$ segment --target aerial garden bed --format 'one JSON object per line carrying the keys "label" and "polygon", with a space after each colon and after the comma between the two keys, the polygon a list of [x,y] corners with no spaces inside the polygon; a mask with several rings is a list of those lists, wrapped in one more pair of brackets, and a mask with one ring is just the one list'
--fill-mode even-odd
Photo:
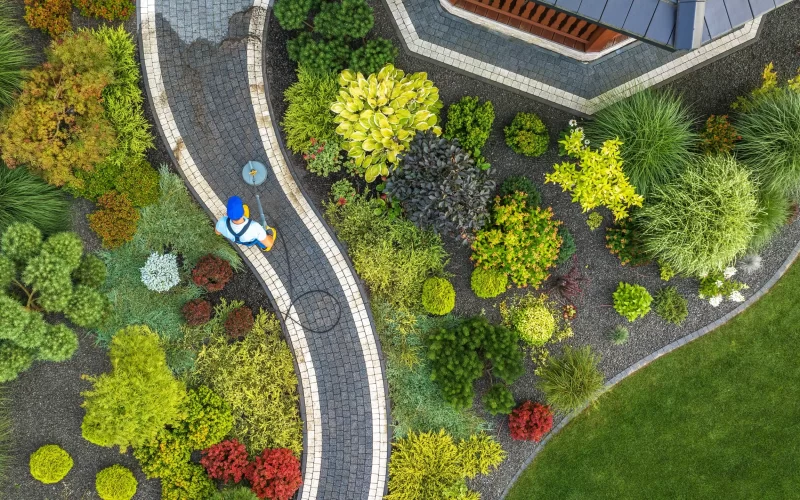
{"label": "aerial garden bed", "polygon": [[[3,397],[0,418],[0,495],[4,498],[81,498],[126,499],[291,498],[301,482],[302,427],[292,355],[265,292],[231,245],[215,234],[211,220],[193,201],[181,178],[168,168],[169,157],[154,136],[143,97],[135,39],[126,29],[77,14],[130,22],[133,3],[76,1],[74,13],[71,2],[32,2],[0,11],[1,64],[11,77],[2,82],[0,132],[0,389]],[[20,28],[23,11],[27,22],[57,38],[51,43],[44,35]]]}
{"label": "aerial garden bed", "polygon": [[[458,447],[488,435],[505,449],[503,462],[493,447],[479,474],[467,474],[469,488],[486,499],[497,499],[548,430],[566,414],[594,399],[605,380],[664,346],[716,321],[770,280],[800,239],[795,198],[800,178],[799,154],[790,137],[798,132],[797,88],[791,54],[779,42],[798,29],[787,20],[769,15],[758,43],[658,90],[645,91],[586,120],[389,48],[400,47],[387,9],[381,2],[342,2],[351,15],[341,17],[294,0],[278,0],[267,30],[266,63],[269,92],[296,175],[327,215],[368,287],[387,365],[395,440],[388,498],[438,498],[455,489],[467,495],[463,475],[447,468],[435,475],[428,466],[448,459],[458,469]],[[792,110],[791,119],[781,123],[777,109]],[[442,445],[441,429],[458,446]],[[782,159],[780,170],[760,158]],[[783,139],[769,143],[773,126]],[[414,97],[397,99],[410,89]],[[564,389],[571,380],[579,390]]]}

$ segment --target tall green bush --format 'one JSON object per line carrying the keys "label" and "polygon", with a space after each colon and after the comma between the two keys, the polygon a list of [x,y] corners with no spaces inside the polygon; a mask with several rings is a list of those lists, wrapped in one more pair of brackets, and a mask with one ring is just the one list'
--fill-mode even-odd
{"label": "tall green bush", "polygon": [[8,4],[4,2],[0,6],[0,108],[8,106],[12,103],[15,96],[22,88],[24,78],[23,69],[30,60],[30,53],[23,43],[21,27],[14,20]]}
{"label": "tall green bush", "polygon": [[112,367],[111,371],[97,376],[85,376],[93,385],[92,389],[83,393],[85,413],[82,425],[83,438],[102,447],[119,446],[123,452],[130,446],[140,446],[153,437],[165,426],[176,424],[185,417],[184,406],[187,396],[184,384],[174,378],[166,363],[166,358],[158,336],[145,326],[131,326],[117,333],[111,343],[109,354]]}
{"label": "tall green bush", "polygon": [[674,181],[666,185],[655,189],[648,204],[634,214],[646,253],[659,261],[667,264],[680,274],[697,275],[723,268],[747,250],[756,228],[756,217],[759,210],[756,190],[750,174],[744,167],[731,157],[706,157],[699,159]]}
{"label": "tall green bush", "polygon": [[321,141],[328,141],[336,137],[334,115],[330,110],[330,106],[336,99],[339,89],[335,74],[331,73],[314,73],[301,64],[297,70],[298,81],[292,84],[284,93],[284,100],[289,103],[281,125],[286,136],[286,144],[293,152],[298,153],[304,150],[312,138]]}
{"label": "tall green bush", "polygon": [[697,141],[697,136],[693,130],[694,120],[688,108],[684,105],[681,97],[673,91],[646,89],[613,104],[596,113],[593,121],[586,124],[586,137],[594,144],[599,145],[608,140],[619,139],[622,143],[621,151],[623,170],[638,192],[646,197],[655,187],[665,184],[679,175],[688,164],[692,156],[691,151]]}
{"label": "tall green bush", "polygon": [[32,174],[24,167],[9,169],[0,162],[0,234],[14,222],[30,222],[42,231],[45,236],[67,229],[69,225],[69,204],[60,190],[46,183]]}

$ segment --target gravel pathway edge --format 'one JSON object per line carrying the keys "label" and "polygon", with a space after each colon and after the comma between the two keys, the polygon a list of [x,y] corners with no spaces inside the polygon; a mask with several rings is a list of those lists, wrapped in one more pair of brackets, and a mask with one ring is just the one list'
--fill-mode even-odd
{"label": "gravel pathway edge", "polygon": [[[713,331],[730,321],[755,303],[772,288],[775,283],[784,275],[800,254],[800,242],[798,242],[791,252],[786,258],[783,263],[767,282],[755,293],[734,309],[713,322],[665,346],[643,358],[617,374],[606,382],[600,394],[607,392],[624,379],[640,370],[659,358],[674,351],[683,346]],[[588,407],[588,403],[581,408],[571,413],[562,419],[534,449],[522,464],[503,491],[501,499],[505,499],[513,486],[522,474],[534,460],[551,438],[559,432],[574,418],[582,413]]]}

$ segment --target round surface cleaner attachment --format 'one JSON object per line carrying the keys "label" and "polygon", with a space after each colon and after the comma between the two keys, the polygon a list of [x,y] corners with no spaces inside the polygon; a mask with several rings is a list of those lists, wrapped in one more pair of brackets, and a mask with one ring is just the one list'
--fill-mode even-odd
{"label": "round surface cleaner attachment", "polygon": [[245,164],[242,170],[242,176],[245,182],[253,186],[259,186],[267,179],[268,171],[266,166],[260,162],[251,160]]}

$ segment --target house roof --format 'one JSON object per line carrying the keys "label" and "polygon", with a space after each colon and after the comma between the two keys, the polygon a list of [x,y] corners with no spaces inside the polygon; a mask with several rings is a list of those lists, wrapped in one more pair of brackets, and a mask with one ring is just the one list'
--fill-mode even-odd
{"label": "house roof", "polygon": [[[779,6],[789,3],[793,0],[537,0],[537,2],[549,5],[557,9],[646,41],[672,49],[688,48],[682,36],[687,33],[696,37],[696,42],[705,43],[729,32]],[[678,26],[678,41],[676,44],[676,26]],[[702,21],[696,16],[704,16]]]}

